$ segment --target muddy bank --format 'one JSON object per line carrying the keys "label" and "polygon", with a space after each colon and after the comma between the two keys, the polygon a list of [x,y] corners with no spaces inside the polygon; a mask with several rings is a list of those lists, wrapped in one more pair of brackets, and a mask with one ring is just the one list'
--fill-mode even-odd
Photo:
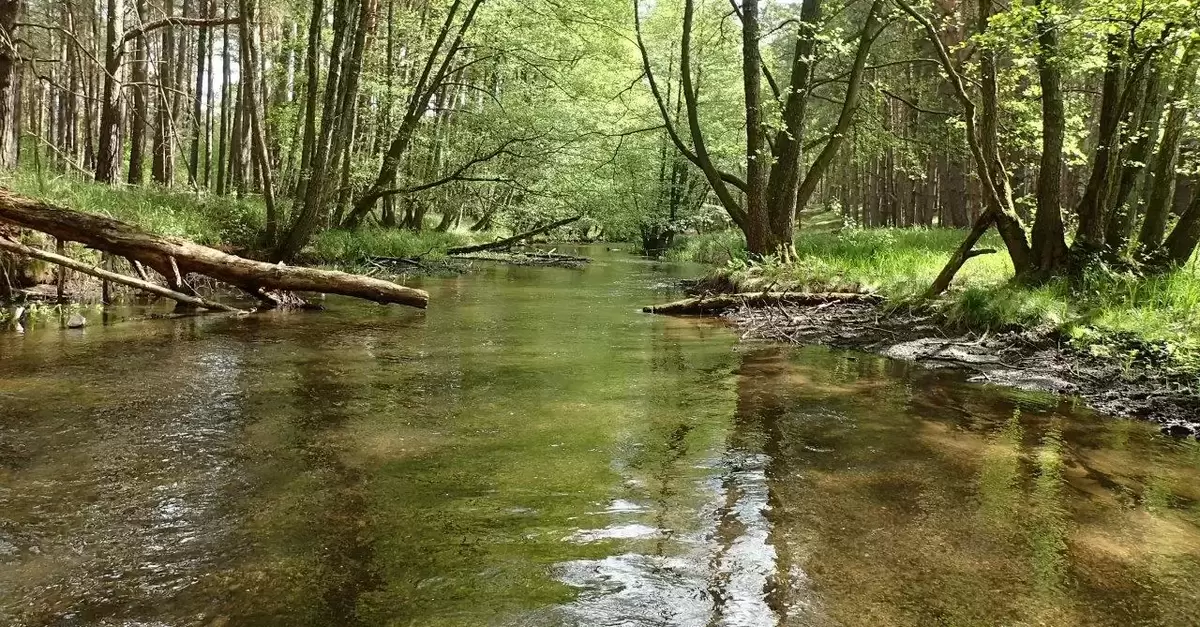
{"label": "muddy bank", "polygon": [[815,344],[870,352],[919,363],[932,368],[953,368],[967,371],[974,381],[1078,396],[1099,413],[1148,420],[1160,424],[1163,432],[1180,437],[1200,437],[1200,393],[1196,386],[1196,377],[1173,373],[1158,364],[1145,360],[1129,363],[1079,350],[1058,334],[1025,330],[1011,330],[999,333],[983,332],[953,327],[941,314],[909,310],[888,310],[884,304],[860,303],[827,303],[813,306],[781,305],[762,307],[739,306],[719,313],[738,329],[744,341],[776,341],[797,344]]}

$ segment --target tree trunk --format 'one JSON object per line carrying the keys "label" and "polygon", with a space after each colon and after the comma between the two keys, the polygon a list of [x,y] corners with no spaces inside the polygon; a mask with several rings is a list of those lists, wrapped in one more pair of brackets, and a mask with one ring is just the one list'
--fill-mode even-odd
{"label": "tree trunk", "polygon": [[[220,123],[217,162],[216,191],[218,195],[226,195],[228,191],[228,181],[227,154],[231,117],[231,90],[232,84],[231,69],[230,40],[229,25],[223,27],[222,44],[222,78]],[[229,0],[223,0],[223,13],[225,18],[229,19]]]}
{"label": "tree trunk", "polygon": [[1162,92],[1164,67],[1168,55],[1160,54],[1156,60],[1144,85],[1140,112],[1135,127],[1136,139],[1122,162],[1122,170],[1117,190],[1112,202],[1105,236],[1106,250],[1115,258],[1126,252],[1135,222],[1140,212],[1141,198],[1144,194],[1136,193],[1142,185],[1150,169],[1148,165],[1154,145],[1157,140],[1162,120],[1163,105]]}
{"label": "tree trunk", "polygon": [[[131,73],[134,109],[130,117],[130,152],[127,182],[131,185],[141,185],[144,181],[144,170],[146,134],[149,112],[145,86],[148,81],[147,58],[149,54],[147,39],[143,34],[134,39],[133,59],[131,61]],[[143,24],[146,20],[146,0],[137,0],[136,8],[139,22]]]}
{"label": "tree trunk", "polygon": [[[193,133],[188,164],[189,170],[189,179],[194,186],[198,185],[200,169],[200,150],[204,126],[204,81],[206,73],[206,64],[209,54],[209,36],[208,29],[200,29],[197,34],[195,82],[194,87],[192,114],[192,129]],[[208,0],[197,0],[200,5],[200,18],[208,18]],[[247,18],[243,12],[243,19]]]}
{"label": "tree trunk", "polygon": [[107,0],[106,11],[106,48],[102,98],[101,105],[99,146],[96,158],[95,178],[96,182],[112,183],[117,180],[119,164],[122,150],[120,138],[121,102],[118,78],[121,63],[122,9],[120,0]]}
{"label": "tree trunk", "polygon": [[1073,249],[1085,257],[1100,251],[1104,245],[1106,220],[1105,211],[1109,204],[1113,178],[1116,170],[1120,133],[1120,120],[1123,115],[1120,105],[1126,82],[1125,58],[1127,45],[1125,35],[1114,33],[1108,37],[1108,60],[1104,76],[1097,148],[1089,181],[1083,198],[1077,210],[1079,222]]}
{"label": "tree trunk", "polygon": [[21,12],[22,0],[0,0],[0,35],[4,39],[0,46],[0,169],[14,169],[17,165],[19,149],[20,129],[19,93],[21,88],[17,64],[20,58],[16,49],[14,29]]}
{"label": "tree trunk", "polygon": [[275,290],[332,293],[384,303],[402,304],[425,309],[428,302],[428,293],[370,277],[331,271],[266,263],[242,258],[177,238],[160,237],[143,232],[127,224],[104,217],[54,206],[0,189],[0,221],[43,232],[62,240],[77,242],[94,249],[134,260],[168,277],[182,277],[192,273],[204,275],[239,288],[267,300],[265,292]]}
{"label": "tree trunk", "polygon": [[[388,194],[395,182],[400,164],[408,150],[418,125],[425,114],[433,97],[441,87],[455,57],[462,48],[463,40],[484,0],[472,0],[462,22],[455,29],[454,20],[463,0],[455,0],[433,45],[410,99],[405,116],[381,164],[380,170],[374,182],[354,204],[343,225],[348,228],[355,228],[380,198]],[[453,32],[454,38],[443,53],[443,46]],[[301,233],[307,239],[308,233]]]}
{"label": "tree trunk", "polygon": [[[175,96],[167,91],[175,85],[175,33],[173,25],[162,29],[158,63],[158,78],[156,119],[152,150],[152,179],[165,187],[173,183],[174,147],[172,105]],[[174,16],[174,0],[165,0],[163,9],[166,16]]]}
{"label": "tree trunk", "polygon": [[1147,204],[1145,219],[1139,236],[1138,257],[1147,258],[1153,257],[1162,242],[1174,200],[1180,148],[1187,125],[1189,96],[1195,84],[1200,63],[1200,40],[1193,39],[1187,48],[1184,59],[1177,72],[1169,102],[1169,111],[1160,146],[1154,161],[1152,178],[1148,185],[1150,192]]}
{"label": "tree trunk", "polygon": [[309,24],[305,68],[305,97],[303,123],[303,134],[299,175],[293,204],[298,207],[303,207],[309,181],[312,177],[312,159],[316,141],[320,70],[319,64],[321,40],[322,22],[324,15],[324,0],[314,0]]}
{"label": "tree trunk", "polygon": [[253,156],[261,182],[266,213],[264,243],[268,246],[272,246],[276,240],[278,224],[275,202],[272,168],[267,148],[260,104],[259,83],[257,74],[260,66],[259,49],[255,28],[259,15],[258,0],[240,0],[241,21],[239,22],[241,37],[241,68],[243,83],[244,103],[243,112],[249,118],[250,142]]}
{"label": "tree trunk", "polygon": [[1039,48],[1037,56],[1038,73],[1042,92],[1043,130],[1042,153],[1037,185],[1037,208],[1032,233],[1033,272],[1045,278],[1059,274],[1066,267],[1068,256],[1061,206],[1064,138],[1066,125],[1065,107],[1061,85],[1058,27],[1044,0],[1038,0],[1040,17],[1037,27]]}

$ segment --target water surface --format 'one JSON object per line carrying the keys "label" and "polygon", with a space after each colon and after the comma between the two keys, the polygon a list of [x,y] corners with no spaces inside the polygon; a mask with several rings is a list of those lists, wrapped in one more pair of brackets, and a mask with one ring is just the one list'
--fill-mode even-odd
{"label": "water surface", "polygon": [[125,321],[74,331],[46,328],[0,336],[0,625],[206,626],[759,625],[1196,625],[1200,614],[1200,446],[1161,437],[1148,425],[1097,417],[1064,399],[964,383],[962,377],[861,354],[738,343],[735,333],[712,322],[643,316],[636,306],[672,297],[667,279],[687,270],[593,249],[601,260],[584,270],[493,267],[467,276],[424,281],[434,305],[427,313],[331,298],[326,312]]}

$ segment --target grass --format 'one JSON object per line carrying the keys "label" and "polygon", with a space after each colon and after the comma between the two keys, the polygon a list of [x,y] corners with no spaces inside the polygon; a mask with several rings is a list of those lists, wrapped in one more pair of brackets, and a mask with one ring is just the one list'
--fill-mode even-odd
{"label": "grass", "polygon": [[264,222],[265,212],[260,202],[213,195],[200,195],[187,191],[150,187],[107,186],[66,176],[47,176],[41,182],[33,172],[19,171],[5,176],[1,183],[15,192],[69,208],[106,216],[133,224],[151,233],[184,238],[209,246],[243,248],[254,248]]}
{"label": "grass", "polygon": [[[1194,322],[1200,313],[1200,272],[1195,261],[1188,267],[1168,275],[1147,278],[1128,274],[1097,272],[1072,285],[1062,280],[1034,288],[1010,284],[1014,272],[998,237],[991,233],[979,246],[1001,251],[970,260],[959,274],[949,294],[937,304],[952,322],[980,330],[1022,328],[1059,333],[1098,355],[1146,361],[1178,370],[1200,373],[1200,327]],[[870,291],[886,296],[893,305],[913,304],[930,284],[966,233],[947,229],[850,229],[837,232],[802,232],[796,237],[797,262],[790,265],[746,262],[744,241],[738,232],[725,232],[685,238],[668,255],[673,258],[715,265],[741,290],[776,288],[816,291]]]}
{"label": "grass", "polygon": [[356,231],[331,230],[318,235],[306,252],[313,262],[323,264],[338,265],[343,264],[358,265],[373,257],[410,258],[420,256],[436,258],[444,255],[444,251],[450,248],[469,244],[477,240],[487,240],[490,233],[472,233],[457,231],[441,232],[426,230],[419,232],[397,229],[369,228]]}

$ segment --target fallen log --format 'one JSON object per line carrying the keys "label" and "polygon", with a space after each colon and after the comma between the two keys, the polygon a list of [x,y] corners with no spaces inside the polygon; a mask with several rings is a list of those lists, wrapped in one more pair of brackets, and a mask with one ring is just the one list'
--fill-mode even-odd
{"label": "fallen log", "polygon": [[365,299],[384,304],[400,304],[421,308],[427,307],[428,293],[370,277],[326,270],[271,264],[243,258],[178,238],[152,235],[117,220],[58,207],[0,188],[0,221],[42,232],[63,240],[77,242],[94,249],[127,258],[155,270],[167,278],[175,289],[179,278],[193,273],[207,276],[255,295],[277,291],[289,291],[330,293]]}
{"label": "fallen log", "polygon": [[854,293],[836,293],[751,292],[751,293],[720,294],[686,299],[661,305],[643,307],[643,312],[664,315],[717,315],[742,306],[761,307],[776,305],[813,306],[834,303],[854,303],[877,304],[884,300],[876,294]]}
{"label": "fallen log", "polygon": [[510,247],[525,240],[575,222],[583,218],[581,214],[573,217],[557,221],[544,226],[497,241],[485,244],[451,248],[446,251],[446,255],[457,255],[501,249]]}
{"label": "fallen log", "polygon": [[582,268],[592,260],[587,258],[567,256],[534,254],[523,252],[481,252],[476,253],[453,255],[451,259],[467,261],[482,261],[502,263],[520,266],[559,267],[570,268]]}
{"label": "fallen log", "polygon": [[7,238],[0,235],[0,250],[42,260],[83,273],[159,296],[165,297],[187,305],[217,311],[223,311],[235,313],[247,313],[242,310],[220,303],[175,291],[159,285],[103,269],[68,257],[34,248]]}

